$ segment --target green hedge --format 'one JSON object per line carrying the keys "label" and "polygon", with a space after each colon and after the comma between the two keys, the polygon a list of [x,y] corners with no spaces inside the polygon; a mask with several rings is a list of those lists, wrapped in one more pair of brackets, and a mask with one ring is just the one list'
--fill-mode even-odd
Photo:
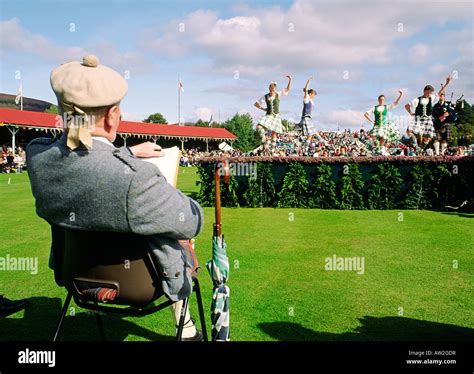
{"label": "green hedge", "polygon": [[[474,157],[468,157],[418,158],[373,158],[360,161],[356,159],[335,159],[317,160],[306,158],[290,159],[234,158],[228,159],[232,163],[254,163],[257,173],[252,177],[233,174],[229,185],[222,183],[222,205],[229,207],[279,207],[341,209],[422,209],[444,210],[447,205],[459,206],[463,201],[473,199]],[[204,206],[214,206],[214,187],[213,168],[218,159],[205,159],[198,167],[200,190],[196,199]]]}

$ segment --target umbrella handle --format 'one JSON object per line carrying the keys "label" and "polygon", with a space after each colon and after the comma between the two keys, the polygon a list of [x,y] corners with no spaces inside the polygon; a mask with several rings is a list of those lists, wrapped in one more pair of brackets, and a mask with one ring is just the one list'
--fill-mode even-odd
{"label": "umbrella handle", "polygon": [[217,236],[221,236],[221,203],[220,180],[221,173],[224,177],[224,183],[229,183],[230,179],[230,169],[228,160],[223,159],[215,165],[214,173],[215,187],[215,212],[214,235]]}

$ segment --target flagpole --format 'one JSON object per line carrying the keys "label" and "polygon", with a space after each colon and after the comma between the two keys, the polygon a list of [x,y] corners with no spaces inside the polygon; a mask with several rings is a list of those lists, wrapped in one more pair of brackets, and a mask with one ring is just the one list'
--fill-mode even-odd
{"label": "flagpole", "polygon": [[178,126],[180,126],[181,125],[180,120],[181,119],[180,112],[180,105],[181,87],[181,81],[179,75],[178,78]]}

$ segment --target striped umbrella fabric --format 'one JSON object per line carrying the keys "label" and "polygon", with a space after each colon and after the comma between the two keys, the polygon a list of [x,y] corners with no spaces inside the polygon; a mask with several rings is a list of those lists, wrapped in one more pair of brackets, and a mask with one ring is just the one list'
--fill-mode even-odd
{"label": "striped umbrella fabric", "polygon": [[223,236],[218,237],[214,235],[213,239],[212,250],[213,255],[211,260],[207,262],[206,266],[213,281],[214,286],[211,307],[212,337],[212,341],[230,341],[229,322],[229,316],[230,290],[226,283],[229,276],[229,261],[226,253],[227,247]]}

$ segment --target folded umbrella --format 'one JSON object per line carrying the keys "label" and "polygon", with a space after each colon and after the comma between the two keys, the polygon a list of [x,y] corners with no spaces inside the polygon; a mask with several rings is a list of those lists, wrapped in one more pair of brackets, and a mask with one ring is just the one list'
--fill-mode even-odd
{"label": "folded umbrella", "polygon": [[211,307],[212,337],[212,341],[230,341],[229,320],[230,290],[226,283],[229,276],[229,261],[227,255],[227,247],[221,228],[221,213],[220,190],[220,168],[223,167],[224,182],[228,183],[230,179],[230,169],[226,160],[217,164],[215,168],[215,182],[216,186],[215,191],[215,213],[216,221],[214,224],[214,229],[212,247],[212,258],[206,265],[214,285]]}

